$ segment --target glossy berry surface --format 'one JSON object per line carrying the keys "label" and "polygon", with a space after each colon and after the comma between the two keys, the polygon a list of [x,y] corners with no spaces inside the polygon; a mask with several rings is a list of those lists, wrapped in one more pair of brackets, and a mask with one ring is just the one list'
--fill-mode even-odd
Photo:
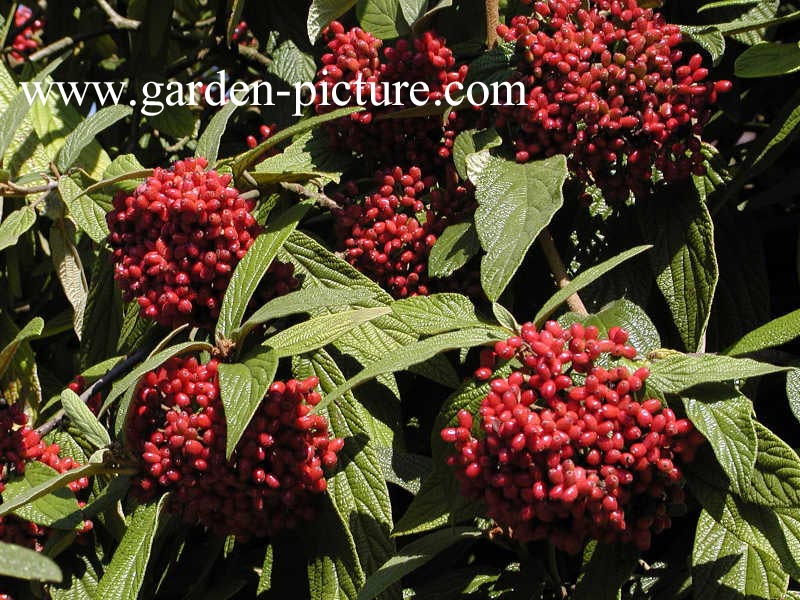
{"label": "glossy berry surface", "polygon": [[234,269],[252,244],[260,229],[251,213],[255,203],[241,197],[236,189],[230,186],[231,176],[205,170],[208,162],[203,158],[179,160],[169,169],[156,168],[153,174],[131,194],[121,193],[114,198],[113,210],[106,215],[110,231],[109,241],[115,266],[114,276],[123,292],[124,301],[138,300],[142,316],[169,327],[189,323],[199,326],[210,326],[218,316],[223,296]]}
{"label": "glossy berry surface", "polygon": [[22,5],[18,5],[14,17],[14,27],[24,27],[16,36],[12,42],[10,55],[14,59],[20,62],[24,61],[27,56],[33,53],[41,47],[41,34],[44,28],[44,24],[42,20],[37,18],[31,21],[34,12],[28,6]]}
{"label": "glossy berry surface", "polygon": [[316,378],[273,383],[242,436],[230,459],[226,461],[226,427],[218,384],[218,364],[214,359],[203,365],[194,358],[175,358],[145,376],[137,389],[127,430],[128,444],[140,463],[140,474],[134,479],[134,494],[147,501],[166,491],[172,491],[170,508],[188,523],[201,525],[221,535],[234,535],[241,539],[270,536],[314,516],[313,498],[327,489],[325,470],[334,468],[344,440],[330,437],[325,417],[309,412],[320,400]]}
{"label": "glossy berry surface", "polygon": [[[665,23],[663,16],[651,9],[638,7],[636,0],[544,0],[533,2],[531,16],[517,16],[497,29],[502,40],[514,44],[519,58],[510,83],[524,87],[524,104],[496,107],[495,126],[513,145],[518,163],[562,153],[569,157],[571,169],[583,182],[597,184],[608,200],[625,200],[629,194],[646,195],[654,167],[668,183],[704,173],[701,135],[718,95],[732,89],[729,81],[712,82],[699,54],[686,58],[678,46],[683,40],[678,26]],[[511,100],[516,103],[519,95],[514,91]]]}
{"label": "glossy berry surface", "polygon": [[642,388],[650,372],[644,367],[629,366],[638,353],[627,342],[627,332],[612,326],[606,338],[600,338],[596,327],[576,324],[566,329],[551,321],[540,332],[531,323],[522,326],[520,335],[498,343],[482,362],[516,359],[523,365],[504,377],[492,378],[490,366],[482,366],[475,375],[480,380],[489,381],[487,395],[482,399],[475,430],[473,414],[465,410],[458,412],[458,426],[441,430],[442,440],[455,446],[455,453],[448,460],[461,483],[463,494],[484,500],[489,515],[519,541],[548,540],[560,549],[576,554],[588,538],[609,542],[632,543],[642,550],[649,548],[652,536],[671,526],[670,511],[684,501],[682,464],[693,460],[697,448],[704,440],[687,419],[679,418],[659,401],[642,395]]}

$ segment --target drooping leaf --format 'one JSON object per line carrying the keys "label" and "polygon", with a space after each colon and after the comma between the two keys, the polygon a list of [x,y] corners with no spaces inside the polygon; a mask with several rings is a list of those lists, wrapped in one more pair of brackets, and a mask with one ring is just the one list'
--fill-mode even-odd
{"label": "drooping leaf", "polygon": [[48,582],[58,582],[62,580],[62,573],[60,568],[52,559],[26,547],[0,541],[0,575],[24,580]]}
{"label": "drooping leaf", "polygon": [[392,584],[399,581],[404,576],[410,573],[427,563],[440,553],[457,543],[467,541],[475,541],[483,535],[481,531],[471,527],[455,527],[434,532],[407,545],[398,551],[396,555],[383,564],[380,569],[368,578],[364,586],[358,594],[358,600],[371,600]]}
{"label": "drooping leaf", "polygon": [[704,339],[719,274],[714,245],[713,223],[707,208],[696,194],[681,189],[676,193],[670,193],[669,202],[657,201],[642,204],[639,213],[643,234],[655,246],[648,255],[655,271],[657,284],[667,302],[675,324],[687,351],[696,351]]}
{"label": "drooping leaf", "polygon": [[53,263],[65,294],[73,308],[73,327],[78,338],[81,339],[83,328],[83,322],[86,305],[88,298],[88,286],[79,253],[73,241],[75,231],[71,222],[63,219],[51,225],[49,240]]}
{"label": "drooping leaf", "polygon": [[233,331],[239,327],[248,305],[260,282],[268,269],[280,247],[296,227],[300,220],[310,207],[309,203],[301,203],[289,209],[267,227],[267,231],[258,236],[245,256],[236,266],[224,296],[216,328],[216,335],[231,339]]}
{"label": "drooping leaf", "polygon": [[80,354],[80,364],[83,369],[115,355],[123,321],[121,296],[113,276],[113,264],[105,252],[101,251],[95,263],[91,277],[82,334]]}
{"label": "drooping leaf", "polygon": [[220,364],[218,369],[220,393],[227,424],[226,447],[226,458],[230,458],[247,426],[264,398],[274,378],[278,365],[278,357],[274,351],[262,348],[245,357],[242,362],[230,364]]}
{"label": "drooping leaf", "polygon": [[106,430],[99,422],[95,416],[88,407],[78,396],[75,392],[68,388],[61,393],[61,401],[66,413],[73,425],[83,434],[84,438],[96,448],[108,446],[111,442],[110,436]]}
{"label": "drooping leaf", "polygon": [[800,48],[795,44],[764,42],[750,47],[737,57],[735,64],[735,73],[738,77],[747,78],[773,77],[793,73],[800,69]]}
{"label": "drooping leaf", "polygon": [[96,243],[101,244],[105,241],[108,235],[108,228],[105,218],[105,210],[90,197],[84,194],[81,188],[71,176],[62,176],[57,184],[60,197],[68,209],[70,217],[75,221],[79,228],[92,238]]}
{"label": "drooping leaf", "polygon": [[136,600],[143,584],[153,545],[159,526],[163,510],[169,498],[166,493],[158,501],[138,506],[133,514],[123,537],[98,585],[96,597],[111,600]]}
{"label": "drooping leaf", "polygon": [[478,207],[475,213],[475,221],[478,237],[486,253],[481,262],[481,284],[489,299],[495,301],[499,298],[523,260],[532,243],[563,203],[562,187],[567,177],[566,158],[561,155],[526,164],[520,164],[490,155],[487,150],[469,156],[467,164],[470,180],[475,184]]}
{"label": "drooping leaf", "polygon": [[741,495],[745,494],[750,486],[756,462],[756,433],[753,418],[753,409],[751,401],[734,390],[730,390],[728,394],[697,394],[697,397],[684,398],[684,405],[688,417],[709,442],[719,462],[729,479],[732,491]]}
{"label": "drooping leaf", "polygon": [[637,563],[638,553],[630,544],[602,544],[592,540],[587,546],[584,552],[582,569],[573,594],[574,600],[617,600],[622,586],[629,577]]}
{"label": "drooping leaf", "polygon": [[392,39],[406,34],[409,30],[408,24],[403,19],[399,0],[360,0],[356,5],[356,14],[362,28],[381,39]]}

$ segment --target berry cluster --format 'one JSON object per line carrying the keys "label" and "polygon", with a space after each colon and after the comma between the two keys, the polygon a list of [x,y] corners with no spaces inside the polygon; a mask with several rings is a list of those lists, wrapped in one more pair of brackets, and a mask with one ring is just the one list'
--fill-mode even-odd
{"label": "berry cluster", "polygon": [[[511,82],[524,84],[526,105],[503,105],[497,108],[495,126],[513,145],[519,162],[562,153],[570,157],[572,169],[581,181],[596,183],[610,200],[625,200],[631,191],[637,195],[646,193],[654,165],[668,182],[704,172],[700,137],[719,93],[730,91],[732,84],[728,81],[710,82],[700,55],[693,55],[686,63],[678,46],[682,40],[679,26],[667,24],[659,13],[638,6],[636,0],[591,0],[588,4],[580,0],[542,0],[533,2],[533,16],[515,16],[509,26],[501,25],[497,31],[505,41],[515,43],[520,58]],[[519,102],[515,91],[508,102]]]}
{"label": "berry cluster", "polygon": [[[28,463],[35,461],[47,465],[61,474],[79,466],[72,458],[60,456],[60,447],[56,444],[48,444],[40,438],[39,433],[29,427],[27,415],[15,406],[0,405],[0,500],[9,477],[22,475]],[[16,544],[41,551],[50,529],[11,515],[0,518],[0,541]],[[69,487],[74,493],[88,487],[88,479],[84,477],[70,483]],[[85,521],[81,533],[90,531],[93,524],[89,521]]]}
{"label": "berry cluster", "polygon": [[[610,329],[608,339],[599,339],[597,327],[575,324],[565,331],[557,322],[548,322],[540,332],[531,324],[522,325],[520,336],[496,344],[493,355],[502,360],[516,358],[524,365],[506,378],[491,379],[489,392],[481,402],[479,427],[483,435],[477,439],[472,435],[473,417],[466,409],[458,413],[458,427],[445,429],[440,433],[444,441],[455,444],[456,453],[447,460],[454,467],[465,494],[485,500],[489,515],[521,541],[548,539],[565,552],[577,553],[587,538],[632,543],[642,550],[649,548],[652,534],[671,526],[668,508],[683,501],[683,479],[678,461],[690,462],[703,439],[687,419],[680,419],[657,399],[637,399],[649,372],[643,366],[632,372],[623,364],[606,368],[597,364],[617,358],[634,359],[637,351],[627,344],[628,334],[617,326]],[[490,380],[491,369],[485,365],[476,372],[477,379]]]}
{"label": "berry cluster", "polygon": [[18,5],[14,18],[14,26],[18,28],[23,27],[22,31],[17,34],[12,43],[10,55],[13,59],[20,62],[24,61],[26,56],[36,51],[41,45],[41,35],[44,25],[42,19],[36,19],[29,23],[33,15],[32,9],[24,5]]}
{"label": "berry cluster", "polygon": [[258,42],[254,37],[248,25],[245,21],[241,21],[234,29],[231,39],[234,42],[240,45],[250,46],[253,47],[258,46]]}
{"label": "berry cluster", "polygon": [[415,215],[426,210],[422,199],[436,183],[432,177],[424,177],[419,167],[412,167],[405,173],[399,166],[377,175],[378,189],[360,202],[347,204],[340,210],[334,210],[337,232],[345,251],[348,262],[383,286],[396,298],[428,294],[427,257],[443,227],[441,222],[430,209],[426,211],[426,217],[421,223]]}
{"label": "berry cluster", "polygon": [[325,491],[327,486],[323,470],[333,468],[344,442],[341,438],[329,439],[326,418],[309,412],[320,400],[315,377],[300,381],[274,382],[243,435],[230,460],[226,460],[226,423],[219,395],[216,359],[201,365],[196,358],[175,357],[143,378],[136,392],[127,434],[129,445],[140,461],[141,470],[134,482],[134,491],[142,500],[149,500],[164,491],[172,491],[171,509],[189,523],[202,525],[221,535],[233,534],[241,539],[270,536],[280,530],[313,517],[313,497]]}
{"label": "berry cluster", "polygon": [[421,82],[428,84],[427,105],[434,105],[454,83],[465,81],[467,66],[456,67],[453,54],[441,36],[429,31],[411,40],[401,39],[383,49],[383,41],[357,27],[345,30],[341,23],[335,21],[322,33],[328,41],[328,52],[321,57],[322,65],[316,79],[317,93],[315,99],[317,113],[326,113],[339,107],[330,100],[335,84],[346,83],[347,92],[335,88],[341,98],[349,94],[353,106],[363,97],[367,110],[329,124],[328,129],[333,144],[356,154],[376,159],[382,163],[427,166],[450,157],[455,134],[465,126],[454,111],[448,115],[447,124],[443,126],[441,115],[380,119],[392,112],[413,108],[408,85],[398,90],[395,84]]}
{"label": "berry cluster", "polygon": [[217,318],[223,296],[233,270],[252,244],[260,229],[251,213],[255,203],[241,197],[236,189],[229,186],[232,176],[204,170],[208,162],[203,158],[179,160],[169,169],[156,168],[154,173],[131,194],[121,193],[114,198],[113,209],[107,215],[116,279],[121,287],[125,301],[138,300],[143,316],[166,326],[174,327],[186,323],[207,326]]}

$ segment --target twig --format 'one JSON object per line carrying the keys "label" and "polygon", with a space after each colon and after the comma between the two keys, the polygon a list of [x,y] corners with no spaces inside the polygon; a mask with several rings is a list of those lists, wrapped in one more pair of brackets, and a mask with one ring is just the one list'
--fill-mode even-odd
{"label": "twig", "polygon": [[[551,233],[548,228],[544,228],[538,237],[539,244],[543,251],[551,271],[559,288],[565,288],[570,282],[565,266],[558,251]],[[589,314],[579,295],[575,293],[567,298],[566,302],[570,310],[584,316]]]}
{"label": "twig", "polygon": [[262,54],[255,48],[245,45],[239,44],[237,49],[240,56],[245,59],[260,66],[269,67],[272,65],[272,60],[266,56]]}
{"label": "twig", "polygon": [[136,20],[124,17],[117,13],[106,0],[96,0],[98,5],[107,15],[110,21],[115,28],[123,30],[136,30],[141,26],[141,22]]}
{"label": "twig", "polygon": [[486,20],[487,34],[486,43],[488,48],[492,48],[497,43],[497,28],[499,24],[499,0],[486,0],[485,4],[486,10]]}
{"label": "twig", "polygon": [[54,180],[48,180],[48,183],[33,187],[25,188],[18,186],[12,182],[7,182],[0,185],[0,193],[6,189],[10,190],[13,193],[2,195],[24,196],[49,192],[58,187],[58,181]]}
{"label": "twig", "polygon": [[111,33],[118,29],[113,26],[108,26],[98,30],[72,36],[67,36],[56,41],[46,46],[29,56],[28,60],[32,62],[36,62],[40,60],[51,56],[87,40]]}
{"label": "twig", "polygon": [[[120,374],[145,357],[149,353],[149,348],[141,348],[123,360],[119,362],[84,391],[79,397],[83,403],[87,403],[91,396],[113,382]],[[38,434],[43,437],[59,426],[65,415],[64,409],[60,409],[53,417],[36,429]]]}
{"label": "twig", "polygon": [[286,190],[313,200],[320,206],[331,210],[334,209],[341,209],[341,206],[328,196],[321,192],[316,192],[298,183],[282,182],[279,184]]}

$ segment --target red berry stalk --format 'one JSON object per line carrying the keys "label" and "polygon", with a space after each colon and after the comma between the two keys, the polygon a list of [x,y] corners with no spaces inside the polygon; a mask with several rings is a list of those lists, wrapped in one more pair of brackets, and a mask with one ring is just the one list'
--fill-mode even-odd
{"label": "red berry stalk", "polygon": [[[684,501],[681,462],[690,462],[704,439],[687,419],[678,419],[673,411],[654,398],[639,399],[648,371],[644,366],[632,371],[626,366],[599,366],[621,358],[633,360],[638,352],[627,344],[628,333],[614,326],[606,339],[599,338],[597,328],[576,324],[564,331],[556,322],[548,322],[540,332],[531,324],[522,325],[521,335],[496,344],[493,357],[504,360],[515,358],[524,365],[507,377],[490,380],[490,391],[481,403],[478,423],[479,437],[473,436],[473,415],[463,409],[458,415],[458,426],[441,431],[443,440],[454,445],[456,453],[448,459],[462,485],[463,494],[484,500],[489,515],[520,541],[549,540],[560,549],[576,554],[588,538],[608,542],[632,543],[642,550],[649,548],[652,536],[671,526],[669,508]],[[491,379],[491,369],[483,365],[475,374],[479,380]],[[487,354],[481,362],[492,362]]]}
{"label": "red berry stalk", "polygon": [[134,482],[134,493],[142,500],[149,500],[166,491],[172,491],[170,509],[189,523],[202,525],[221,535],[235,535],[240,539],[269,536],[314,516],[313,498],[328,488],[323,470],[334,468],[344,441],[340,438],[330,439],[325,418],[309,412],[320,400],[315,377],[300,381],[274,382],[235,449],[230,461],[226,460],[226,424],[219,393],[216,359],[202,365],[194,358],[175,358],[144,376],[135,394],[132,417],[127,428],[128,443],[140,462],[140,473]]}
{"label": "red berry stalk", "polygon": [[[730,81],[710,82],[700,54],[691,56],[687,62],[678,46],[683,40],[678,26],[667,24],[661,14],[638,6],[636,0],[591,0],[588,4],[579,0],[545,0],[533,2],[533,15],[513,17],[509,26],[501,25],[497,32],[505,41],[515,43],[520,58],[511,82],[524,84],[525,106],[506,105],[496,108],[495,126],[515,148],[517,161],[523,162],[560,153],[570,156],[570,166],[580,180],[596,183],[610,200],[625,200],[629,194],[646,195],[654,166],[668,182],[704,173],[701,136],[719,94],[731,90]],[[518,101],[516,91],[508,101]]]}

